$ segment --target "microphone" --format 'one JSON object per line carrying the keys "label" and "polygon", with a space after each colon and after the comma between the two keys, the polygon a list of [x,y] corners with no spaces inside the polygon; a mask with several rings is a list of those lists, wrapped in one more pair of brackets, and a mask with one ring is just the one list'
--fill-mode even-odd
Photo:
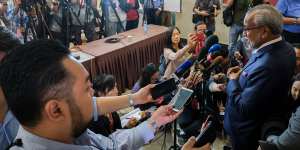
{"label": "microphone", "polygon": [[208,52],[212,45],[219,43],[219,41],[218,36],[214,35],[210,35],[210,37],[209,35],[205,41],[205,46],[202,48],[200,53],[197,59],[199,61],[206,57],[206,56],[208,53]]}
{"label": "microphone", "polygon": [[183,62],[182,64],[177,67],[175,73],[173,73],[177,76],[176,77],[180,79],[186,72],[194,63],[196,60],[196,58],[192,56],[193,57],[191,57]]}
{"label": "microphone", "polygon": [[224,59],[223,56],[217,56],[207,68],[203,70],[205,71],[202,71],[207,73],[211,72],[212,69],[216,66],[222,63]]}
{"label": "microphone", "polygon": [[219,41],[218,36],[214,35],[210,35],[209,38],[208,36],[205,42],[205,46],[208,48],[209,48],[213,45],[219,43]]}
{"label": "microphone", "polygon": [[214,44],[209,48],[208,53],[212,53],[220,51],[222,48],[223,47],[219,44]]}

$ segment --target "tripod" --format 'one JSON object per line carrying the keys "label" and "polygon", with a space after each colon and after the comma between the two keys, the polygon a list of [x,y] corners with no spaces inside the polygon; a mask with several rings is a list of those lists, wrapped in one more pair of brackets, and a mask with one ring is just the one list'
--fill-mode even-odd
{"label": "tripod", "polygon": [[173,150],[171,149],[176,150],[180,147],[177,146],[177,119],[175,119],[173,123],[173,129],[174,127],[173,132],[174,132],[173,135],[174,133],[173,138],[173,144],[169,149],[169,150]]}
{"label": "tripod", "polygon": [[[47,5],[46,2],[41,0],[42,1],[26,1],[21,5],[23,10],[28,14],[29,21],[25,29],[24,38],[24,42],[28,42],[28,36],[31,31],[32,37],[34,40],[39,39],[47,39],[49,34],[50,39],[53,39],[53,37],[50,31],[46,21],[45,16],[47,16],[47,9],[49,10]],[[23,19],[22,16],[21,19]]]}

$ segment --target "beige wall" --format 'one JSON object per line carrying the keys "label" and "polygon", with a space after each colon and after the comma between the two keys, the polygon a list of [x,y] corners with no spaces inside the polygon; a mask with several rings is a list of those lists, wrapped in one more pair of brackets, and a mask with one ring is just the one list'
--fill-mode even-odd
{"label": "beige wall", "polygon": [[[176,26],[178,26],[182,33],[183,37],[186,37],[188,33],[193,32],[193,28],[194,26],[192,22],[192,15],[194,4],[196,0],[182,0],[182,12],[180,13],[176,13]],[[218,35],[219,38],[221,43],[229,44],[228,43],[228,27],[225,26],[222,22],[222,13],[220,13],[217,18],[216,21],[216,30],[215,34]]]}

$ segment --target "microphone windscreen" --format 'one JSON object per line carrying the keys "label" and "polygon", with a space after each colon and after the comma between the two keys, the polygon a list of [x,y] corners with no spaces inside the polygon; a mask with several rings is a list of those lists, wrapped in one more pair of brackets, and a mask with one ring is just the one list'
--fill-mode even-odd
{"label": "microphone windscreen", "polygon": [[213,53],[221,50],[222,48],[223,47],[219,44],[215,44],[213,45],[209,48],[208,53]]}
{"label": "microphone windscreen", "polygon": [[219,43],[219,41],[218,36],[214,35],[209,35],[211,36],[208,36],[205,42],[205,47],[209,48],[213,45]]}

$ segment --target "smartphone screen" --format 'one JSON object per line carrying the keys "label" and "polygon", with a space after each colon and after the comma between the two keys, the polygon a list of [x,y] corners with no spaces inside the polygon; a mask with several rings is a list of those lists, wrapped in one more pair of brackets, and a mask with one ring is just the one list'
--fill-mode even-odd
{"label": "smartphone screen", "polygon": [[176,94],[173,98],[170,103],[173,105],[173,110],[178,112],[179,111],[183,109],[185,104],[190,97],[193,93],[193,90],[188,89],[183,87],[180,87]]}

